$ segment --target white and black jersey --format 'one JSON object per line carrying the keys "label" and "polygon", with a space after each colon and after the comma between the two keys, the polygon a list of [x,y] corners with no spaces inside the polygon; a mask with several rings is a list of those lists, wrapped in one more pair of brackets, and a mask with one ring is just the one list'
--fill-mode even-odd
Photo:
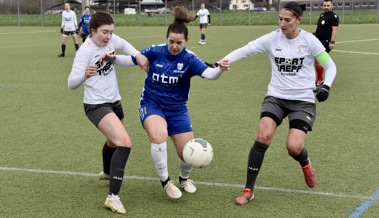
{"label": "white and black jersey", "polygon": [[207,24],[211,22],[208,19],[210,14],[208,10],[206,9],[200,9],[197,13],[197,15],[200,19],[199,23],[202,24]]}
{"label": "white and black jersey", "polygon": [[[280,29],[279,29],[250,42],[245,46],[232,52],[224,58],[228,59],[232,63],[249,56],[261,53],[267,53],[269,57],[271,65],[271,80],[268,86],[268,90],[267,95],[276,97],[281,99],[305,101],[314,103],[315,99],[313,91],[315,88],[315,79],[314,58],[326,50],[321,43],[315,36],[308,32],[301,30],[298,36],[293,39],[287,39]],[[253,67],[250,71],[254,71]]]}
{"label": "white and black jersey", "polygon": [[[112,103],[121,99],[119,92],[114,62],[100,63],[100,59],[105,53],[110,54],[115,54],[115,50],[119,50],[126,54],[134,56],[141,52],[134,48],[131,44],[114,34],[106,47],[100,47],[95,44],[89,36],[77,52],[75,57],[71,72],[68,79],[68,85],[71,90],[77,88],[84,83],[84,98],[83,102],[87,104],[93,104]],[[86,68],[90,65],[98,65],[97,75],[87,78],[85,76]]]}
{"label": "white and black jersey", "polygon": [[77,24],[77,20],[76,15],[74,11],[70,10],[69,12],[65,11],[62,12],[62,20],[61,27],[64,28],[64,31],[75,31],[76,29]]}

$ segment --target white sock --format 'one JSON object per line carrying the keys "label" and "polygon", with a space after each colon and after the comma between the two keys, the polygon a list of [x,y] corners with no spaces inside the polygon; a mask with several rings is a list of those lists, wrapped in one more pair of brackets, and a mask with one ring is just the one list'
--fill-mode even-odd
{"label": "white sock", "polygon": [[159,144],[151,143],[151,155],[153,160],[159,176],[161,181],[166,181],[168,178],[167,158],[167,142],[166,142]]}
{"label": "white sock", "polygon": [[192,170],[192,167],[184,162],[180,159],[179,160],[179,165],[180,173],[180,177],[184,179],[188,179]]}

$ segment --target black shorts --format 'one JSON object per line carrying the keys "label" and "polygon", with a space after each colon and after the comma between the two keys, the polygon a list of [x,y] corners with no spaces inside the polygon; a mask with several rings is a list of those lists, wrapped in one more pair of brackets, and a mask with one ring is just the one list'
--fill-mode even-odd
{"label": "black shorts", "polygon": [[274,120],[278,127],[282,123],[283,119],[288,116],[289,124],[289,128],[293,128],[301,130],[307,133],[307,131],[312,131],[313,124],[315,120],[316,116],[316,106],[314,103],[302,101],[290,100],[281,99],[274,97],[270,96],[266,96],[262,104],[261,117],[269,117]]}
{"label": "black shorts", "polygon": [[76,35],[76,32],[74,31],[63,31],[63,35],[65,35],[69,36],[71,33],[72,36]]}
{"label": "black shorts", "polygon": [[113,103],[95,104],[97,105],[88,104],[84,104],[84,109],[87,116],[92,123],[97,127],[102,118],[109,113],[115,113],[117,117],[121,120],[124,118],[124,115],[121,103],[120,101],[117,101]]}
{"label": "black shorts", "polygon": [[208,25],[208,23],[200,23],[200,29],[205,28],[206,29]]}

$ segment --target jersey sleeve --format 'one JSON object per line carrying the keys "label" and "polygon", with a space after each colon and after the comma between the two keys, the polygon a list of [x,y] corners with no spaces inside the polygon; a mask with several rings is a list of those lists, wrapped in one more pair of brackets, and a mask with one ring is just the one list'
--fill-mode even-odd
{"label": "jersey sleeve", "polygon": [[[152,63],[153,49],[155,46],[156,45],[152,45],[152,46],[145,48],[142,50],[141,49],[141,54],[142,54],[148,59],[150,63]],[[137,63],[135,56],[132,56],[132,60],[136,65]]]}
{"label": "jersey sleeve", "polygon": [[112,40],[114,44],[114,48],[118,50],[123,52],[124,54],[128,54],[133,56],[134,57],[138,54],[140,53],[137,49],[128,42],[122,38],[121,38],[113,33],[112,39],[110,40]]}
{"label": "jersey sleeve", "polygon": [[68,86],[70,90],[75,89],[81,86],[81,85],[87,78],[86,76],[85,78],[85,73],[86,69],[89,64],[89,61],[83,53],[79,51],[76,55],[70,74],[68,78]]}
{"label": "jersey sleeve", "polygon": [[337,14],[334,14],[334,15],[331,21],[331,26],[338,26],[339,24],[339,18]]}
{"label": "jersey sleeve", "polygon": [[191,67],[190,68],[192,75],[195,75],[202,76],[203,73],[208,67],[201,59],[194,54],[193,53],[193,57],[189,60],[191,61],[190,64]]}
{"label": "jersey sleeve", "polygon": [[244,58],[261,53],[267,52],[271,41],[272,41],[275,36],[273,32],[262,36],[255,40],[250,42],[246,45],[233,51],[224,57],[223,59],[228,59],[230,64],[238,61]]}

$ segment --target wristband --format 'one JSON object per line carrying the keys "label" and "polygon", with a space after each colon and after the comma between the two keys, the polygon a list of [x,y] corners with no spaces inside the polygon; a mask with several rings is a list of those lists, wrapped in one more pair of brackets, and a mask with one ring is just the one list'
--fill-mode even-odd
{"label": "wristband", "polygon": [[329,41],[330,44],[335,44],[335,41]]}

